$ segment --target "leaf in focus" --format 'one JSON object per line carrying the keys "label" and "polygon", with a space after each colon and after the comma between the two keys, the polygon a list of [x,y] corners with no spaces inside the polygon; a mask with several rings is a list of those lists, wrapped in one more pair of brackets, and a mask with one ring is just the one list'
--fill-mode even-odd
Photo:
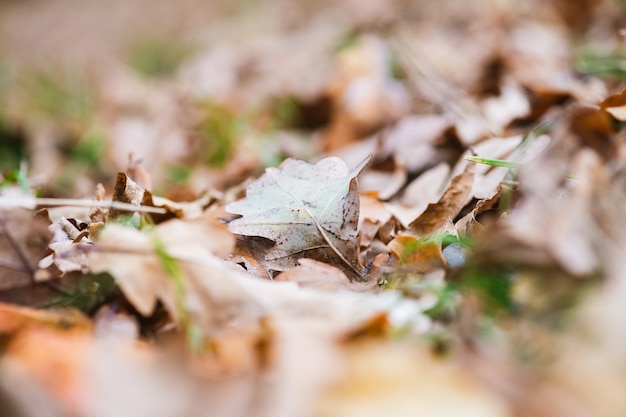
{"label": "leaf in focus", "polygon": [[266,267],[277,270],[286,270],[286,265],[295,266],[298,259],[309,256],[308,252],[313,251],[342,259],[335,265],[346,271],[359,275],[360,268],[358,260],[358,236],[359,200],[356,177],[368,162],[370,158],[364,159],[354,170],[349,171],[344,161],[336,157],[327,157],[313,165],[301,160],[288,160],[279,168],[268,168],[262,177],[248,186],[246,199],[227,204],[226,211],[243,216],[229,223],[229,230],[235,234],[247,236],[258,236],[273,240],[276,244],[265,255]]}

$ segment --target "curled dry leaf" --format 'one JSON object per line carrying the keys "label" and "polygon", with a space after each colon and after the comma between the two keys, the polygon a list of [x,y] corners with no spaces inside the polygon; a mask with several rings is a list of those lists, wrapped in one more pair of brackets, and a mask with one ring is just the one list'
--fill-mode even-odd
{"label": "curled dry leaf", "polygon": [[616,119],[623,122],[626,121],[626,88],[622,92],[612,95],[603,101],[600,106],[601,108],[610,114]]}
{"label": "curled dry leaf", "polygon": [[448,164],[444,163],[440,163],[434,167],[430,168],[410,183],[408,184],[399,201],[389,202],[385,204],[386,207],[405,228],[412,222],[425,212],[429,204],[434,204],[440,199],[445,191],[449,176],[450,168]]}
{"label": "curled dry leaf", "polygon": [[369,251],[373,242],[381,227],[391,220],[391,214],[386,208],[384,204],[373,195],[364,194],[362,193],[360,197],[359,233],[359,242],[360,248]]}
{"label": "curled dry leaf", "polygon": [[[123,172],[118,172],[113,194],[113,201],[136,205],[140,205],[142,203],[145,191],[137,184],[133,181]],[[108,210],[106,221],[115,221],[128,214],[128,211],[121,210],[113,207]]]}
{"label": "curled dry leaf", "polygon": [[358,234],[359,200],[356,177],[368,162],[369,158],[364,159],[354,170],[349,171],[344,162],[335,156],[321,160],[313,165],[301,160],[288,160],[279,168],[268,168],[262,177],[248,186],[246,198],[226,205],[226,211],[243,216],[229,223],[228,229],[235,234],[247,236],[258,236],[273,240],[275,244],[265,255],[263,261],[267,269],[282,270],[296,265],[297,259],[312,256],[325,260],[336,259],[336,265],[353,276],[359,277],[361,273],[358,258]]}
{"label": "curled dry leaf", "polygon": [[471,198],[471,193],[475,175],[474,172],[474,164],[467,164],[463,172],[453,178],[451,183],[437,203],[433,204],[429,204],[424,213],[412,222],[409,226],[410,231],[419,236],[433,233],[446,224],[446,222],[454,219]]}
{"label": "curled dry leaf", "polygon": [[394,167],[392,172],[370,169],[364,173],[359,180],[361,192],[376,192],[380,200],[387,200],[394,196],[403,186],[407,179],[407,170],[403,164],[394,159]]}
{"label": "curled dry leaf", "polygon": [[493,208],[499,200],[502,193],[501,187],[498,187],[492,194],[492,195],[485,199],[479,200],[473,210],[457,221],[455,225],[456,229],[463,235],[473,236],[483,229],[483,225],[477,220],[477,216]]}
{"label": "curled dry leaf", "polygon": [[[193,218],[201,216],[204,210],[214,202],[218,197],[212,193],[208,192],[203,193],[199,198],[194,201],[188,202],[175,202],[166,198],[155,196],[149,191],[144,189],[129,178],[126,173],[119,172],[117,178],[112,199],[114,203],[122,203],[137,207],[142,206],[155,207],[163,210],[162,211],[150,213],[151,220],[155,223],[160,223],[173,218]],[[116,221],[132,212],[133,211],[112,205],[107,214],[106,221]]]}

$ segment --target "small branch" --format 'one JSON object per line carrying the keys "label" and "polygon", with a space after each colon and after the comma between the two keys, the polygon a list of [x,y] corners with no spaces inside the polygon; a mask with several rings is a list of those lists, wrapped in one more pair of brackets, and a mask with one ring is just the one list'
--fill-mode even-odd
{"label": "small branch", "polygon": [[161,214],[168,213],[165,208],[158,207],[144,206],[112,201],[108,202],[82,199],[67,199],[45,198],[37,198],[26,197],[22,198],[0,198],[0,208],[8,208],[6,209],[17,208],[34,209],[39,207],[56,206],[94,207],[107,208],[114,208],[122,210]]}

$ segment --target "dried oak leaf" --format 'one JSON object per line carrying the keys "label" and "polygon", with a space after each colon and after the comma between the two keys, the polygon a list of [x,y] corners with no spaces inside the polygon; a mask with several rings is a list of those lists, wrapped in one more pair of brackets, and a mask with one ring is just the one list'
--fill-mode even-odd
{"label": "dried oak leaf", "polygon": [[327,157],[314,164],[294,159],[287,160],[278,168],[268,168],[262,177],[248,186],[246,198],[226,205],[227,212],[243,216],[229,223],[229,230],[237,235],[265,237],[276,243],[262,258],[265,268],[281,271],[296,266],[297,260],[306,256],[334,263],[352,276],[360,277],[360,266],[358,260],[358,238],[359,199],[356,177],[368,162],[369,157],[364,160],[353,170],[349,171],[344,161],[337,157]]}

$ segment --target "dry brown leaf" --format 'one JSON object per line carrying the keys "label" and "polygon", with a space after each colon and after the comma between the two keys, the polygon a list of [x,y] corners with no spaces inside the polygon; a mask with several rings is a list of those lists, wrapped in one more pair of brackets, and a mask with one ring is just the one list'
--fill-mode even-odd
{"label": "dry brown leaf", "polygon": [[614,94],[604,100],[600,105],[601,108],[611,114],[615,118],[623,122],[626,121],[626,88],[619,93]]}
{"label": "dry brown leaf", "polygon": [[391,213],[386,209],[385,205],[381,202],[376,193],[360,193],[360,209],[359,218],[360,222],[367,220],[379,225],[386,223],[391,217]]}
{"label": "dry brown leaf", "polygon": [[0,291],[21,286],[26,286],[33,283],[39,262],[45,254],[52,235],[48,229],[48,222],[42,218],[34,217],[32,211],[17,208],[10,210],[0,210]]}
{"label": "dry brown leaf", "polygon": [[393,160],[393,170],[389,171],[376,169],[373,167],[365,171],[359,178],[359,188],[362,192],[377,193],[378,198],[381,200],[387,200],[394,196],[404,185],[407,179],[407,171],[403,164]]}
{"label": "dry brown leaf", "polygon": [[498,187],[489,198],[478,201],[472,211],[460,219],[454,224],[459,233],[469,236],[476,236],[485,227],[475,218],[479,215],[493,208],[495,204],[499,201],[502,191],[501,187]]}
{"label": "dry brown leaf", "polygon": [[387,223],[391,218],[391,213],[386,209],[384,204],[374,195],[362,194],[360,196],[359,233],[359,245],[362,250],[367,250],[371,245],[381,226]]}
{"label": "dry brown leaf", "polygon": [[243,236],[238,236],[236,240],[236,244],[230,259],[236,263],[243,266],[247,272],[259,278],[266,279],[272,279],[272,274],[263,265],[263,261],[266,254],[273,244],[270,240],[261,237]]}
{"label": "dry brown leaf", "polygon": [[617,152],[618,143],[615,136],[616,128],[607,112],[594,107],[576,107],[571,115],[569,128],[571,132],[583,146],[587,146],[595,151],[606,161],[613,159]]}
{"label": "dry brown leaf", "polygon": [[[133,181],[123,172],[118,172],[112,198],[112,201],[136,205],[140,205],[143,201],[145,190],[138,185]],[[108,210],[106,221],[116,221],[130,214],[129,212],[112,207]]]}
{"label": "dry brown leaf", "polygon": [[[156,207],[162,209],[162,213],[150,213],[151,222],[160,223],[169,219],[176,218],[192,218],[200,216],[206,208],[216,201],[218,197],[212,193],[206,192],[194,201],[188,202],[175,202],[162,197],[155,196],[149,191],[145,190],[128,177],[126,173],[118,172],[112,200],[115,203],[123,203],[138,206]],[[131,215],[132,211],[119,208],[112,206],[107,213],[106,221],[116,221],[125,216]]]}
{"label": "dry brown leaf", "polygon": [[448,221],[452,221],[459,213],[464,206],[468,203],[471,198],[471,192],[474,181],[474,164],[468,164],[462,173],[453,178],[451,183],[438,202],[429,204],[424,213],[410,223],[409,230],[418,236],[427,235],[433,233],[443,226]]}
{"label": "dry brown leaf", "polygon": [[386,136],[381,152],[383,156],[392,155],[397,163],[404,166],[409,173],[417,173],[443,162],[456,159],[465,149],[458,141],[454,144],[454,139],[446,138],[446,133],[452,126],[451,120],[447,117],[438,115],[411,115],[401,119],[397,124],[390,129]]}
{"label": "dry brown leaf", "polygon": [[374,288],[377,283],[352,283],[342,271],[328,264],[311,259],[302,258],[297,261],[299,265],[286,271],[281,273],[274,278],[275,281],[284,281],[295,282],[300,286],[319,290],[328,291],[348,290],[357,291],[366,291]]}
{"label": "dry brown leaf", "polygon": [[429,204],[433,204],[440,200],[448,184],[450,168],[448,164],[444,163],[440,163],[426,171],[408,184],[401,197],[398,201],[392,201],[385,204],[386,209],[406,228],[426,210]]}

